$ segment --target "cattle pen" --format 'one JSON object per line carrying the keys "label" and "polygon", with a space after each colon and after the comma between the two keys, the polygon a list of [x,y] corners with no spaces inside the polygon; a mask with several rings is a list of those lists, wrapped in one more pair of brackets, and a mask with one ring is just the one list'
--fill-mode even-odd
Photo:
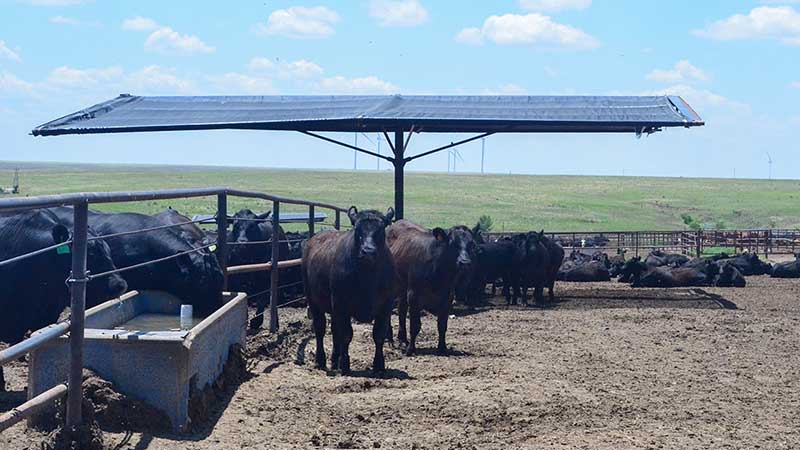
{"label": "cattle pen", "polygon": [[[0,211],[16,211],[63,206],[73,206],[74,220],[72,234],[69,240],[0,262],[1,266],[71,245],[71,275],[65,282],[70,288],[70,320],[53,324],[40,333],[0,352],[0,367],[43,346],[69,333],[69,368],[67,381],[45,391],[0,416],[0,432],[52,406],[54,402],[66,396],[66,424],[68,429],[79,426],[82,422],[81,410],[84,333],[86,286],[89,281],[125,271],[179,257],[188,253],[206,251],[214,252],[226,277],[231,274],[259,271],[270,271],[269,329],[271,333],[278,330],[278,307],[280,287],[279,269],[301,265],[299,260],[278,261],[278,244],[289,241],[274,239],[261,244],[271,244],[271,261],[263,264],[227,267],[227,257],[229,246],[238,244],[227,242],[228,215],[227,204],[229,196],[272,201],[271,221],[276,230],[279,225],[281,204],[307,206],[309,236],[315,233],[315,208],[328,209],[334,212],[333,229],[341,229],[341,215],[346,209],[325,203],[281,197],[263,193],[218,187],[207,188],[122,192],[97,192],[0,199]],[[205,197],[217,197],[217,242],[136,265],[94,274],[87,269],[87,245],[90,240],[108,238],[110,235],[93,237],[88,236],[88,214],[90,205],[100,204]],[[126,234],[144,233],[161,229],[181,227],[188,223],[181,223],[134,231]]]}

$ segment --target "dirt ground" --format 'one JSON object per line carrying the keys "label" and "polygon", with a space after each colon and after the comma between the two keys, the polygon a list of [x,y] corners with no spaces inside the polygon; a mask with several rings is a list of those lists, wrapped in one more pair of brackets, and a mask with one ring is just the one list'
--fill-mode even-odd
{"label": "dirt ground", "polygon": [[[403,357],[400,347],[386,346],[388,375],[380,380],[369,376],[372,348],[369,326],[356,324],[352,349],[354,377],[326,374],[313,368],[314,341],[303,309],[281,309],[282,332],[276,337],[252,335],[248,345],[252,377],[228,394],[207,424],[192,435],[106,433],[106,440],[114,449],[265,449],[358,448],[409,449],[790,449],[800,446],[800,280],[778,280],[762,277],[749,277],[747,289],[635,290],[617,283],[558,284],[559,302],[546,308],[505,307],[501,302],[472,311],[458,308],[447,333],[452,357],[435,356],[436,330],[434,317],[424,317],[419,356]],[[0,449],[38,449],[43,436],[18,425],[0,435]],[[17,363],[7,370],[12,392],[0,395],[0,410],[7,410],[23,398],[25,363]]]}

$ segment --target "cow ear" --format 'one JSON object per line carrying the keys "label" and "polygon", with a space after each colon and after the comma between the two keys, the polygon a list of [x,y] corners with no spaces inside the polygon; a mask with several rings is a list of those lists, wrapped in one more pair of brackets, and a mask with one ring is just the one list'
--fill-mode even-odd
{"label": "cow ear", "polygon": [[471,231],[472,231],[472,234],[476,236],[481,231],[480,222],[478,222],[473,228]]}
{"label": "cow ear", "polygon": [[358,212],[357,208],[355,206],[351,206],[348,210],[347,213],[352,225],[355,225]]}
{"label": "cow ear", "polygon": [[52,236],[55,244],[66,242],[70,237],[69,230],[64,226],[60,224],[56,224],[52,230]]}
{"label": "cow ear", "polygon": [[540,239],[541,239],[545,237],[544,230],[542,229],[539,234]]}
{"label": "cow ear", "polygon": [[385,226],[389,226],[394,218],[395,212],[393,208],[389,207],[386,212],[384,218],[384,220]]}
{"label": "cow ear", "polygon": [[432,230],[432,233],[438,242],[448,241],[447,233],[442,228],[438,227],[437,227]]}
{"label": "cow ear", "polygon": [[271,214],[271,211],[268,211],[265,213],[257,216],[257,218],[262,220],[270,218]]}

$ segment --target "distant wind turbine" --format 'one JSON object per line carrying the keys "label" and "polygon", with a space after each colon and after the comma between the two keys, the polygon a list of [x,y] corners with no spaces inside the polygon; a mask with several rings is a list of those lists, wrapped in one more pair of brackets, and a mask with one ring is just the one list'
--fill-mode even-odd
{"label": "distant wind turbine", "polygon": [[464,161],[458,149],[453,148],[448,152],[452,154],[453,168],[453,173],[457,172],[456,171],[456,165],[457,159],[462,161],[463,162]]}
{"label": "distant wind turbine", "polygon": [[772,174],[771,176],[772,171],[771,170],[773,161],[770,154],[767,152],[765,152],[767,156],[768,160],[768,168],[769,166],[768,179],[771,180],[772,178]]}

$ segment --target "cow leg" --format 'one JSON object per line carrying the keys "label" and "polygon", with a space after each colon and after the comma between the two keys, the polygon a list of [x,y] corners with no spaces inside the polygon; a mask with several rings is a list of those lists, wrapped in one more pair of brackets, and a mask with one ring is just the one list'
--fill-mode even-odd
{"label": "cow leg", "polygon": [[341,375],[350,375],[350,363],[349,346],[352,340],[353,335],[352,322],[348,316],[343,316],[340,325],[342,334],[341,339],[339,363],[339,367]]}
{"label": "cow leg", "polygon": [[389,336],[391,336],[390,325],[391,312],[392,310],[390,301],[386,309],[375,318],[373,326],[372,334],[375,347],[375,352],[373,360],[373,372],[377,374],[385,372],[385,360],[383,350],[384,339],[387,334],[387,328],[389,328]]}
{"label": "cow leg", "polygon": [[266,307],[265,294],[262,294],[257,301],[257,309],[255,317],[251,320],[249,325],[251,330],[256,330],[261,328],[263,324],[265,307]]}
{"label": "cow leg", "polygon": [[544,302],[543,289],[543,283],[539,282],[537,282],[534,287],[534,293],[533,291],[534,300],[535,304],[543,304]]}
{"label": "cow leg", "polygon": [[409,292],[409,296],[408,300],[410,312],[410,341],[406,350],[406,356],[413,356],[416,352],[416,340],[421,328],[421,310],[420,306],[414,297],[413,292]]}
{"label": "cow leg", "polygon": [[331,357],[331,370],[334,371],[340,368],[341,350],[343,340],[342,331],[342,319],[335,309],[332,315],[331,313],[331,325],[333,345]]}
{"label": "cow leg", "polygon": [[398,333],[398,342],[402,344],[408,344],[406,322],[408,310],[408,288],[405,286],[401,286],[398,305],[398,314],[399,318]]}
{"label": "cow leg", "polygon": [[437,317],[438,339],[437,355],[447,356],[448,352],[446,344],[446,334],[448,322],[449,314],[449,307],[445,307],[443,312],[441,312]]}
{"label": "cow leg", "polygon": [[316,304],[309,302],[309,310],[312,319],[316,342],[315,362],[318,369],[326,370],[326,357],[324,347],[324,340],[326,324],[326,320],[325,313]]}
{"label": "cow leg", "polygon": [[551,303],[555,301],[554,294],[554,288],[555,280],[556,279],[552,278],[548,280],[548,292],[549,300]]}
{"label": "cow leg", "polygon": [[4,375],[3,367],[1,365],[0,367],[0,392],[5,392],[5,384],[6,386]]}

